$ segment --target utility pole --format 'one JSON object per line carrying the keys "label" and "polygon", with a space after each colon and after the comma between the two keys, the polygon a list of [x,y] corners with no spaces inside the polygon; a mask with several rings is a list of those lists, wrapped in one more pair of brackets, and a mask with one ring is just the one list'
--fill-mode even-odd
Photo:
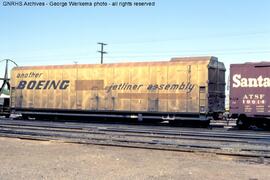
{"label": "utility pole", "polygon": [[97,52],[101,53],[101,64],[103,64],[103,54],[107,54],[108,53],[103,50],[103,46],[107,45],[107,44],[100,42],[96,43],[100,45],[101,45],[101,50]]}

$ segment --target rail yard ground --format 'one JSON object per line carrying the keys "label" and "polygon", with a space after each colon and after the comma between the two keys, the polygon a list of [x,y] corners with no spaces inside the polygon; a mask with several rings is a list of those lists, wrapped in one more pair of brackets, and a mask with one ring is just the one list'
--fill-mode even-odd
{"label": "rail yard ground", "polygon": [[216,179],[238,179],[253,180],[270,179],[270,165],[254,163],[247,161],[240,161],[234,157],[217,156],[213,154],[194,153],[190,153],[166,151],[129,148],[89,145],[72,144],[59,141],[41,141],[25,140],[14,138],[8,138],[0,137],[0,179]]}

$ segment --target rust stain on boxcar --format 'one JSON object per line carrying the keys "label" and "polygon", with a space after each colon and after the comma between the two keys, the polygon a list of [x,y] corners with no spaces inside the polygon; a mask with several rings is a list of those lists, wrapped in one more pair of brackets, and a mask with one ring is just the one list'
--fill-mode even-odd
{"label": "rust stain on boxcar", "polygon": [[118,98],[121,99],[171,99],[182,98],[186,98],[186,94],[184,93],[164,93],[160,94],[156,93],[118,93]]}
{"label": "rust stain on boxcar", "polygon": [[88,90],[103,90],[104,88],[104,80],[76,80],[75,83],[76,83],[75,86],[75,90],[79,91]]}

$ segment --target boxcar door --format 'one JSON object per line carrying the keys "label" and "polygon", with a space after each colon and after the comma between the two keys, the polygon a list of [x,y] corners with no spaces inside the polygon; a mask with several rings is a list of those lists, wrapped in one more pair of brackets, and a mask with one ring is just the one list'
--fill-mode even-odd
{"label": "boxcar door", "polygon": [[199,109],[200,113],[205,113],[206,111],[206,87],[204,86],[200,86],[199,89]]}

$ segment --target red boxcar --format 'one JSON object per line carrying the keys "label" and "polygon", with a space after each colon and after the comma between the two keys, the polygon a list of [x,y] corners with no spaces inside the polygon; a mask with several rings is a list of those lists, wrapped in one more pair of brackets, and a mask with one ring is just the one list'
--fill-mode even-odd
{"label": "red boxcar", "polygon": [[256,63],[232,64],[230,66],[230,115],[233,117],[238,118],[237,125],[241,128],[247,128],[253,124],[258,126],[269,127],[270,123],[270,62],[260,62]]}

